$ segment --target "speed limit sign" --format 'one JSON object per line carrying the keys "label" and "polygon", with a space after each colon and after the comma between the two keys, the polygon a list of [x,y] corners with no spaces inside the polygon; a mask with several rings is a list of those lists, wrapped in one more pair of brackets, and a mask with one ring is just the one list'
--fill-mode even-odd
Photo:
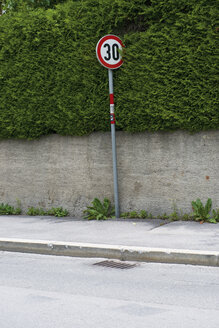
{"label": "speed limit sign", "polygon": [[120,38],[114,35],[107,35],[103,37],[102,37],[97,44],[96,49],[96,51],[97,57],[100,63],[105,67],[109,69],[116,69],[120,67],[123,63],[123,62],[121,54],[122,49],[124,46]]}

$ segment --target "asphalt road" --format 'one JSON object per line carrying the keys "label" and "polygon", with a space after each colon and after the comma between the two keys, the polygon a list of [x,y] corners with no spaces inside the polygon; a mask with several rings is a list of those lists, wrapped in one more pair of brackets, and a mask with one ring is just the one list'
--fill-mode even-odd
{"label": "asphalt road", "polygon": [[86,259],[0,252],[0,328],[7,328],[139,328],[203,328],[215,328],[219,326],[219,268],[179,265],[155,264],[140,263],[137,267],[126,270],[107,268],[92,265],[102,259]]}

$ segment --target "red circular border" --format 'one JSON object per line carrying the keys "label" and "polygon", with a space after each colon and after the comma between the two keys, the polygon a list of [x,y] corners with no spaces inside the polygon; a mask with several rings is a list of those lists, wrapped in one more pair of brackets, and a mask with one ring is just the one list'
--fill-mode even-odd
{"label": "red circular border", "polygon": [[107,35],[103,37],[99,40],[99,41],[96,47],[96,51],[97,57],[100,63],[105,67],[110,69],[114,69],[118,68],[123,64],[123,60],[121,59],[118,63],[113,65],[109,64],[106,62],[104,60],[101,56],[101,47],[104,42],[109,39],[113,39],[120,43],[120,44],[123,48],[124,46],[120,38],[114,35]]}

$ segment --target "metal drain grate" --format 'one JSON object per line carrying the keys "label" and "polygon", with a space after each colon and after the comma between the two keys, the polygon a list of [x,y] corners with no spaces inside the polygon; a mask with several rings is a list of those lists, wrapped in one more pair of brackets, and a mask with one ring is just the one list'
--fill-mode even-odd
{"label": "metal drain grate", "polygon": [[96,265],[106,267],[121,269],[129,269],[133,268],[137,266],[137,264],[132,264],[123,262],[119,262],[115,261],[106,260],[104,261],[95,263],[92,265]]}

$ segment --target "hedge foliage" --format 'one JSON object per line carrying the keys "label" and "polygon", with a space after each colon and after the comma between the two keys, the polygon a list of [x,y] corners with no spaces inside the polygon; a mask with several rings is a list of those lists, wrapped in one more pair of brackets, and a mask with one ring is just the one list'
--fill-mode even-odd
{"label": "hedge foliage", "polygon": [[103,35],[112,33],[122,37],[126,47],[123,66],[114,73],[114,82],[117,124],[117,128],[129,132],[185,129],[193,132],[219,128],[219,115],[217,93],[217,45],[218,31],[216,20],[218,15],[217,0],[86,0],[80,1],[72,0],[59,5],[54,9],[38,9],[15,13],[8,13],[0,17],[0,138],[24,138],[33,139],[45,134],[56,133],[63,135],[82,135],[97,131],[106,131],[110,130],[109,115],[108,82],[107,70],[100,65],[96,58],[95,50],[97,42]]}
{"label": "hedge foliage", "polygon": [[66,1],[67,0],[0,0],[0,6],[2,2],[2,6],[4,8],[2,9],[7,10],[7,14],[9,11],[19,11],[27,9],[40,8],[40,7],[48,9],[49,8],[54,8],[58,3],[62,3]]}

